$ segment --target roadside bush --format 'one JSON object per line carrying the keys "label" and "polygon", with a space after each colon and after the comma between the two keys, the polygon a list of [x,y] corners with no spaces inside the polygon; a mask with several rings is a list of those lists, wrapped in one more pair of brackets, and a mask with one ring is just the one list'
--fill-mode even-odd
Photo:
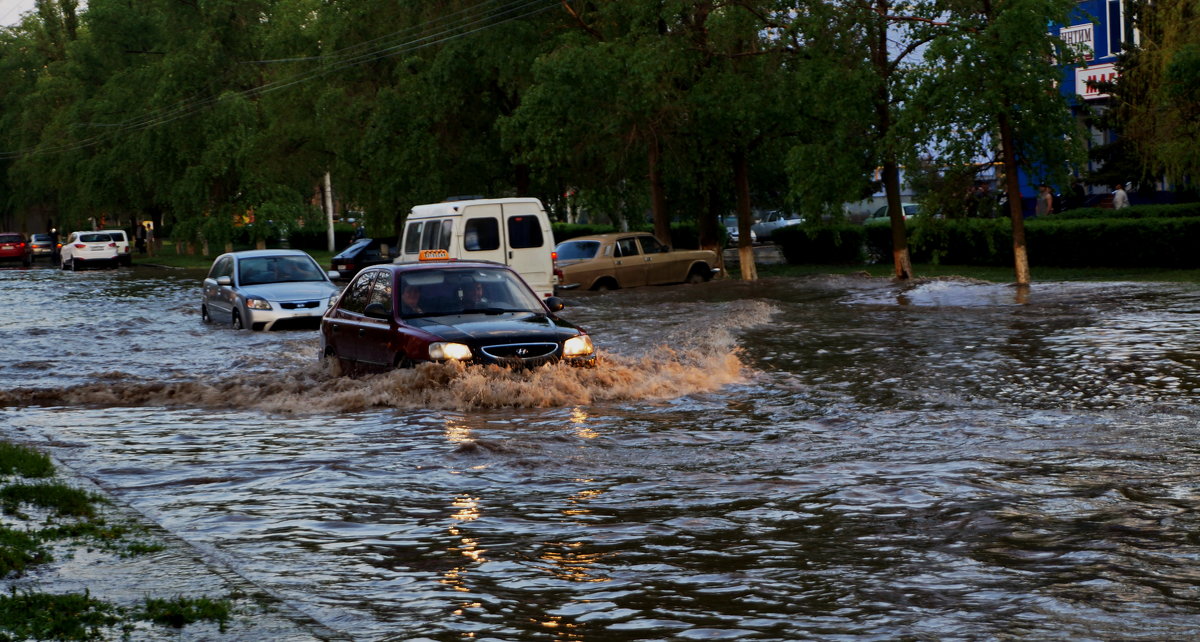
{"label": "roadside bush", "polygon": [[[1031,264],[1058,267],[1154,267],[1183,269],[1200,268],[1200,217],[1120,218],[1075,219],[1053,216],[1027,220],[1025,224],[1026,240]],[[1013,262],[1011,224],[1007,219],[969,219],[951,220],[920,219],[907,221],[910,256],[914,262],[957,265],[1009,265]],[[886,261],[891,253],[891,226],[882,222],[863,225],[869,254],[877,260]]]}
{"label": "roadside bush", "polygon": [[864,259],[864,248],[867,234],[865,226],[849,224],[805,226],[800,225],[784,227],[773,231],[771,237],[789,264],[828,264],[861,263]]}
{"label": "roadside bush", "polygon": [[1139,267],[1200,268],[1200,216],[1188,218],[1113,218],[1082,220],[1059,220],[1048,218],[1029,221],[1026,228],[1030,260],[1035,264],[1063,267]]}
{"label": "roadside bush", "polygon": [[1181,204],[1157,205],[1137,205],[1119,209],[1098,208],[1092,207],[1069,210],[1038,219],[1039,220],[1090,219],[1143,218],[1181,218],[1200,217],[1200,203],[1185,203]]}

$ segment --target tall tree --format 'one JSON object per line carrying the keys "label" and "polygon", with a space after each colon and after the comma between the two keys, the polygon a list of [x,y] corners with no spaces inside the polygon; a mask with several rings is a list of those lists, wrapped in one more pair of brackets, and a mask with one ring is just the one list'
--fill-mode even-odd
{"label": "tall tree", "polygon": [[1200,172],[1200,6],[1190,1],[1169,2],[1141,0],[1131,3],[1134,22],[1140,31],[1140,44],[1125,43],[1130,48],[1118,61],[1120,79],[1112,91],[1118,102],[1118,118],[1124,121],[1123,131],[1151,171],[1164,173],[1169,179],[1179,184],[1190,183],[1194,192]]}
{"label": "tall tree", "polygon": [[990,156],[992,144],[999,143],[1012,228],[1015,281],[1026,286],[1031,280],[1025,237],[1018,169],[1041,181],[1067,184],[1072,169],[1082,163],[1085,137],[1058,88],[1062,75],[1055,62],[1069,56],[1069,48],[1047,30],[1048,23],[1065,23],[1075,0],[957,0],[947,4],[947,28],[938,34],[926,51],[927,64],[937,71],[924,76],[913,98],[920,108],[910,113],[920,116],[911,126],[922,128],[948,163],[970,163]]}

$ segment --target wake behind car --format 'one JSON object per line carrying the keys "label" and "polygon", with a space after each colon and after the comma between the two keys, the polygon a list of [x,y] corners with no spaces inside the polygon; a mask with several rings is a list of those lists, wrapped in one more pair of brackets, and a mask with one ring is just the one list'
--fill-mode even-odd
{"label": "wake behind car", "polygon": [[650,233],[613,233],[578,237],[559,243],[556,247],[556,267],[560,272],[560,289],[579,288],[597,290],[615,289],[639,286],[678,283],[696,283],[709,280],[719,272],[716,253],[709,250],[675,250],[661,243]]}
{"label": "wake behind car", "polygon": [[119,263],[119,253],[117,244],[108,233],[91,231],[77,231],[71,233],[61,246],[59,250],[60,268],[75,271],[90,265],[101,264],[115,268]]}
{"label": "wake behind car", "polygon": [[321,352],[324,358],[335,359],[343,369],[353,372],[385,370],[425,362],[457,361],[513,367],[532,367],[560,361],[587,366],[595,362],[595,351],[587,332],[554,314],[564,307],[560,298],[540,299],[516,271],[502,264],[479,261],[426,261],[373,266],[362,269],[330,307],[321,323]]}
{"label": "wake behind car", "polygon": [[22,234],[13,232],[14,233],[0,233],[0,262],[9,262],[7,261],[19,262],[25,267],[29,267],[31,263],[31,249],[29,245]]}
{"label": "wake behind car", "polygon": [[318,326],[330,299],[339,289],[311,256],[301,250],[250,250],[224,254],[216,258],[203,284],[201,315],[206,323],[216,322],[228,324],[235,329],[275,330]]}

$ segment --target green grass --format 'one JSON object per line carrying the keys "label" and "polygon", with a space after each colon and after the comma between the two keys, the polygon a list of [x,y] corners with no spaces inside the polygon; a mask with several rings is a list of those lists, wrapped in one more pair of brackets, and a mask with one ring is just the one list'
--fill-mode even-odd
{"label": "green grass", "polygon": [[147,598],[142,612],[138,614],[139,619],[147,620],[163,626],[181,628],[189,624],[204,620],[220,622],[222,632],[230,618],[231,606],[229,600],[215,600],[206,597],[190,598],[178,597],[170,600],[154,598]]}
{"label": "green grass", "polygon": [[49,457],[43,453],[26,446],[4,442],[0,442],[0,475],[18,475],[25,478],[42,478],[54,476],[54,467]]}
{"label": "green grass", "polygon": [[0,501],[6,513],[18,513],[21,504],[28,504],[52,510],[59,516],[84,517],[92,517],[96,514],[94,504],[105,501],[103,497],[57,482],[50,482],[31,484],[19,482],[7,484],[0,490]]}
{"label": "green grass", "polygon": [[[19,478],[14,480],[0,480],[0,502],[6,513],[19,519],[31,519],[19,512],[22,506],[34,505],[54,511],[39,528],[21,529],[0,525],[0,578],[23,575],[33,567],[55,561],[46,542],[61,542],[55,546],[100,548],[124,557],[164,550],[164,545],[132,539],[136,535],[145,533],[145,528],[135,522],[110,524],[97,515],[96,505],[109,502],[105,497],[78,489],[57,481],[25,482],[23,478],[54,477],[54,469],[49,456],[27,447],[0,441],[0,475]],[[163,599],[147,596],[142,608],[123,608],[95,599],[86,593],[51,594],[34,592],[19,592],[14,588],[10,595],[0,595],[0,641],[39,639],[68,640],[111,640],[114,631],[129,633],[135,621],[142,620],[177,629],[202,620],[217,622],[223,632],[231,616],[231,600],[204,597]]]}
{"label": "green grass", "polygon": [[[1175,282],[1200,283],[1200,270],[1183,270],[1148,268],[1062,268],[1040,267],[1035,265],[1030,268],[1033,282],[1074,281],[1102,281]],[[758,264],[757,269],[759,277],[837,274],[851,275],[864,273],[879,277],[890,277],[893,273],[892,263],[867,265],[812,265]],[[915,277],[938,277],[955,276],[999,283],[1011,283],[1015,281],[1012,267],[914,264],[913,269]],[[740,271],[735,267],[730,268],[731,275],[740,279]]]}
{"label": "green grass", "polygon": [[122,621],[114,606],[84,594],[19,593],[14,590],[10,596],[0,596],[0,640],[105,640],[103,628],[116,625]]}

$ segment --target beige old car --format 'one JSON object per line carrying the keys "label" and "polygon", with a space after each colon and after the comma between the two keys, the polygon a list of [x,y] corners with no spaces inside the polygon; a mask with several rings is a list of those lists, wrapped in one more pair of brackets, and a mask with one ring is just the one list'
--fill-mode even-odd
{"label": "beige old car", "polygon": [[558,289],[567,290],[576,288],[602,290],[675,283],[696,283],[709,280],[719,272],[716,253],[709,250],[675,250],[659,242],[652,234],[635,232],[606,234],[578,237],[559,243],[556,247],[556,269],[559,273]]}

